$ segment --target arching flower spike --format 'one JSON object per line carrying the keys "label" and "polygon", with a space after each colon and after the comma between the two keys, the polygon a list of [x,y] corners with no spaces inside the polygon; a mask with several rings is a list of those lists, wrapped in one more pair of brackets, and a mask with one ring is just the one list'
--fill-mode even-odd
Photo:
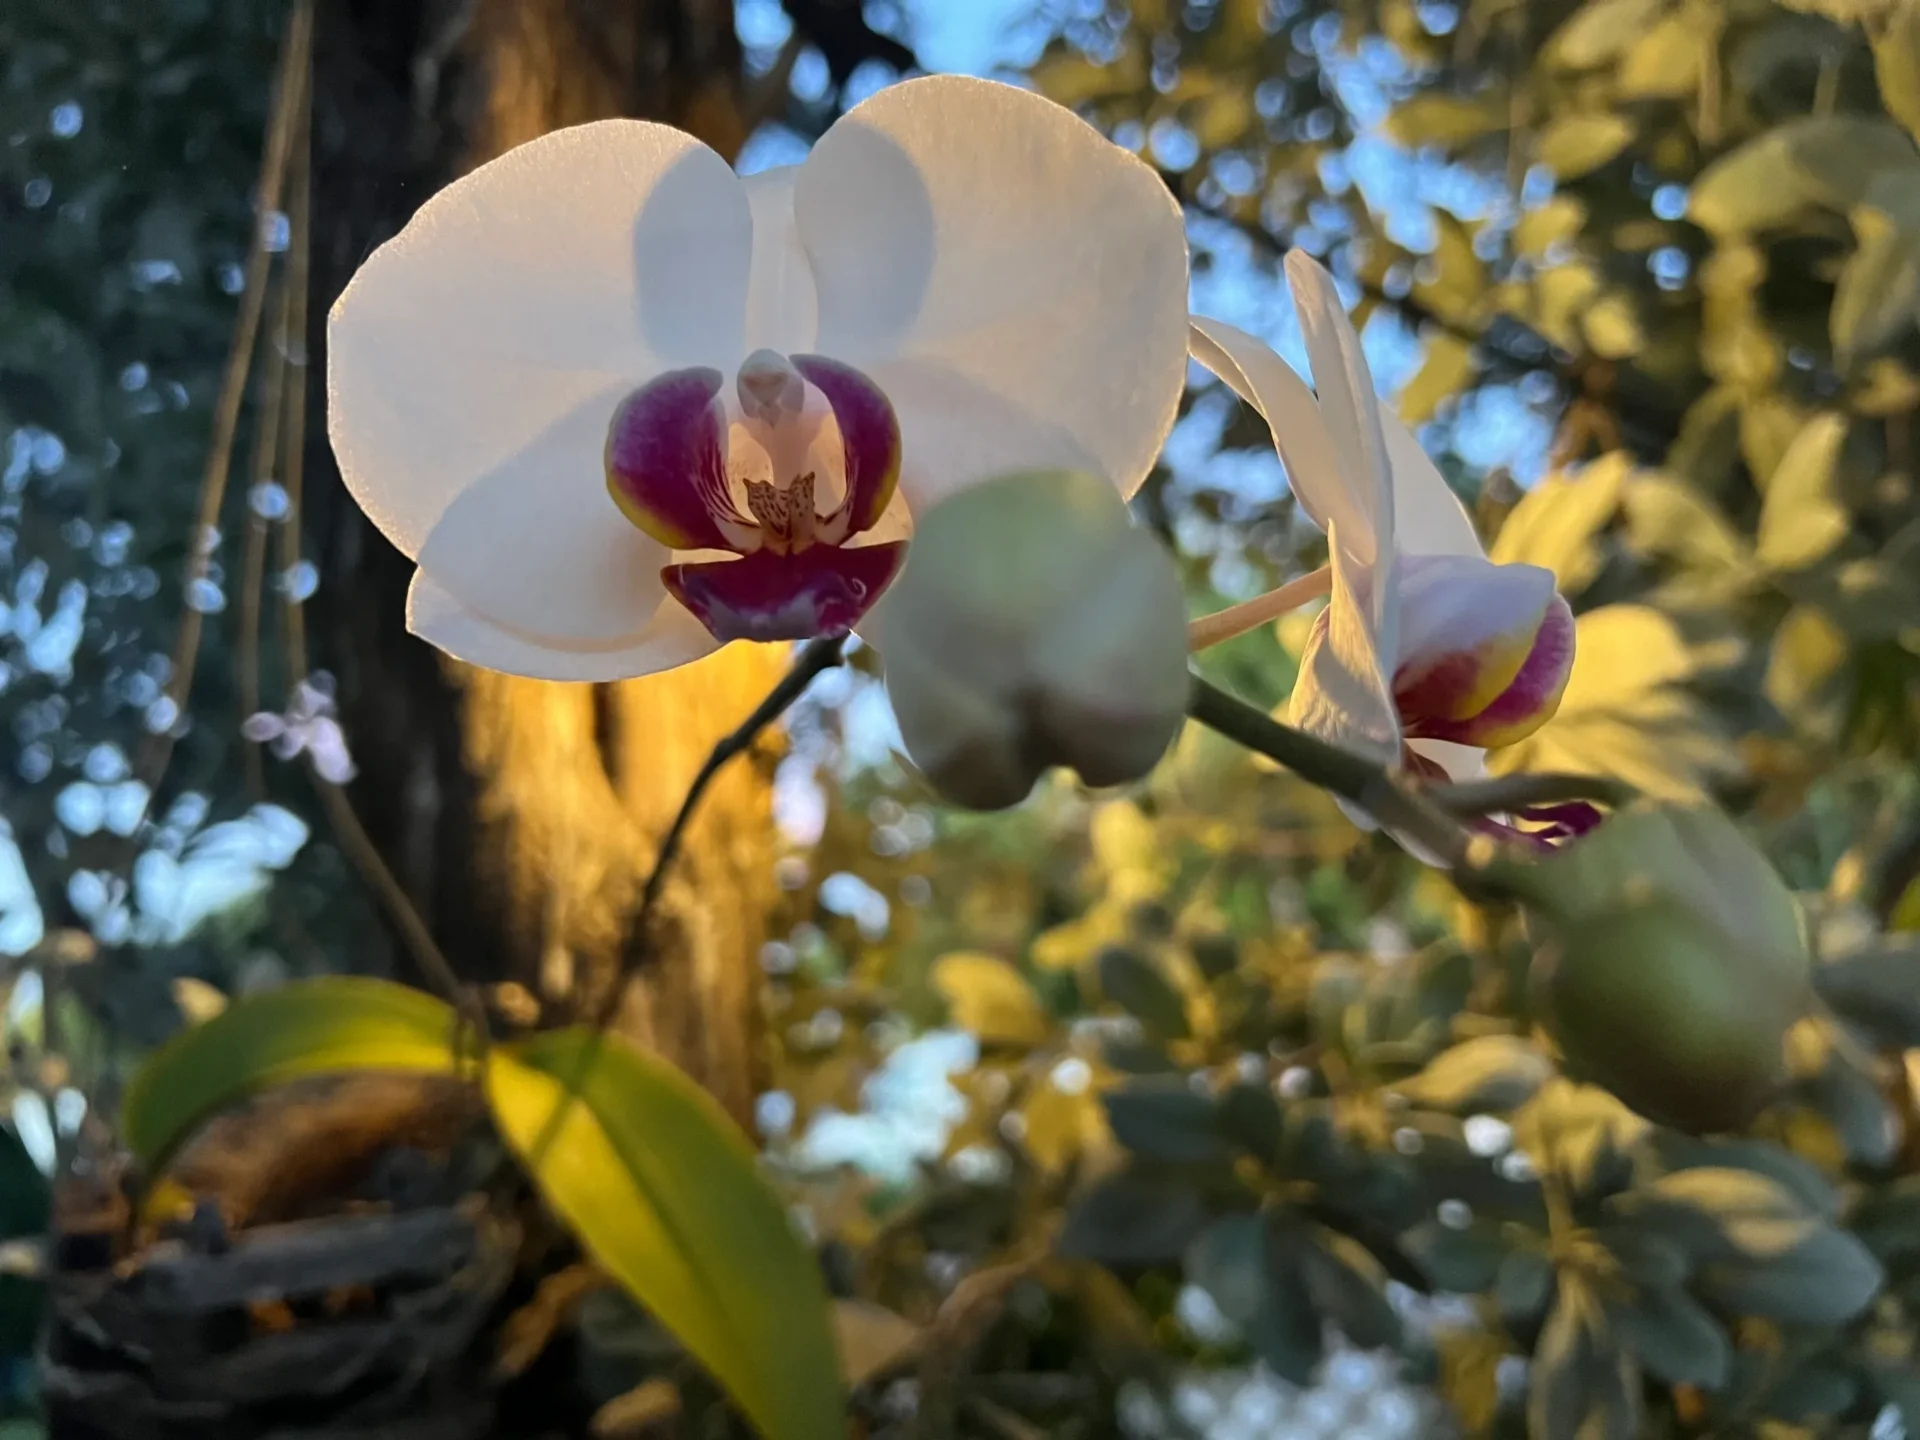
{"label": "arching flower spike", "polygon": [[899,569],[914,513],[963,488],[1008,471],[1091,470],[1129,494],[1145,476],[1174,418],[1186,364],[1186,244],[1179,208],[1150,169],[1062,108],[1021,89],[958,77],[931,77],[889,87],[836,122],[801,165],[743,178],[692,136],[644,121],[607,121],[556,132],[522,146],[444,189],[362,266],[329,320],[329,432],[349,489],[386,536],[418,564],[408,603],[408,627],[455,657],[490,668],[558,680],[611,681],[686,663],[733,639],[795,639],[856,628]]}
{"label": "arching flower spike", "polygon": [[[1463,507],[1410,431],[1380,405],[1358,340],[1327,271],[1297,250],[1285,265],[1313,368],[1318,396],[1265,343],[1222,321],[1194,318],[1192,354],[1267,419],[1301,509],[1329,534],[1331,599],[1314,623],[1288,710],[1292,724],[1435,780],[1484,776],[1484,751],[1525,737],[1553,715],[1571,672],[1574,620],[1548,569],[1488,562]],[[1598,819],[1587,807],[1556,807],[1536,835],[1571,833]]]}

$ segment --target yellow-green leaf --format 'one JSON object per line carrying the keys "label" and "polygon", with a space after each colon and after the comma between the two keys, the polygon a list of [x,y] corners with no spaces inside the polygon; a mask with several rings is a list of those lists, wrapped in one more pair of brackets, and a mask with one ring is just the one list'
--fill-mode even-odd
{"label": "yellow-green leaf", "polygon": [[1709,165],[1692,186],[1688,215],[1703,228],[1726,235],[1778,225],[1814,205],[1845,209],[1865,199],[1877,180],[1888,172],[1911,171],[1920,166],[1911,137],[1883,118],[1836,115],[1801,118],[1777,126]]}
{"label": "yellow-green leaf", "polygon": [[1421,368],[1400,392],[1396,407],[1402,422],[1415,427],[1431,418],[1442,401],[1459,392],[1473,376],[1474,365],[1471,347],[1451,334],[1438,332],[1426,338],[1426,354]]}
{"label": "yellow-green leaf", "polygon": [[1394,109],[1384,127],[1391,138],[1406,146],[1456,147],[1507,128],[1510,109],[1505,95],[1459,96],[1433,92],[1416,95]]}
{"label": "yellow-green leaf", "polygon": [[1788,570],[1803,568],[1827,556],[1849,532],[1851,520],[1837,493],[1840,455],[1848,433],[1848,418],[1842,413],[1830,412],[1818,415],[1802,426],[1768,481],[1758,527],[1756,552],[1761,563],[1773,569]]}
{"label": "yellow-green leaf", "polygon": [[1687,686],[1702,665],[1669,616],[1651,606],[1615,604],[1589,611],[1577,618],[1574,668],[1557,713],[1541,729],[1517,743],[1492,752],[1488,762],[1497,772],[1562,772],[1611,776],[1655,797],[1683,799],[1698,796],[1710,779],[1738,768],[1739,760]]}
{"label": "yellow-green leaf", "polygon": [[1913,326],[1920,299],[1920,237],[1879,210],[1862,206],[1853,211],[1852,221],[1859,246],[1841,270],[1829,315],[1830,338],[1837,362],[1845,369],[1861,354],[1877,350]]}
{"label": "yellow-green leaf", "polygon": [[1636,132],[1634,123],[1622,115],[1568,115],[1549,124],[1539,135],[1536,148],[1537,158],[1563,180],[1585,175],[1618,156],[1632,140]]}
{"label": "yellow-green leaf", "polygon": [[487,1090],[501,1133],[589,1254],[714,1375],[768,1440],[826,1440],[846,1433],[839,1365],[826,1290],[816,1261],[790,1224],[785,1207],[759,1174],[753,1149],[713,1099],[673,1066],[617,1040],[570,1028],[494,1050],[487,1069]]}
{"label": "yellow-green leaf", "polygon": [[1575,474],[1548,476],[1527,493],[1508,515],[1490,551],[1490,558],[1499,564],[1528,563],[1551,569],[1562,593],[1576,594],[1594,579],[1602,562],[1594,538],[1611,522],[1619,506],[1623,487],[1632,472],[1632,459],[1623,452],[1612,452],[1592,462]]}
{"label": "yellow-green leaf", "polygon": [[942,956],[932,967],[931,982],[948,1004],[951,1020],[987,1044],[1032,1045],[1044,1041],[1048,1030],[1046,1016],[1033,989],[1015,967],[1000,958],[983,953],[961,952]]}
{"label": "yellow-green leaf", "polygon": [[354,977],[331,977],[295,983],[232,1003],[222,1013],[176,1036],[146,1061],[131,1081],[122,1110],[122,1131],[128,1145],[148,1169],[156,1168],[200,1123],[222,1108],[260,1090],[312,1075],[353,1070],[451,1072],[457,1065],[455,1012],[433,996],[390,982]]}
{"label": "yellow-green leaf", "polygon": [[1576,8],[1571,16],[1549,39],[1542,53],[1546,61],[1559,69],[1591,69],[1611,61],[1639,36],[1665,7],[1664,0],[1592,0]]}
{"label": "yellow-green leaf", "polygon": [[1875,70],[1883,106],[1912,133],[1920,136],[1920,0],[1896,0],[1884,27],[1873,43]]}
{"label": "yellow-green leaf", "polygon": [[1673,98],[1691,93],[1698,85],[1702,58],[1707,52],[1707,37],[1693,11],[1667,16],[1633,42],[1620,66],[1618,78],[1621,95],[1634,98]]}

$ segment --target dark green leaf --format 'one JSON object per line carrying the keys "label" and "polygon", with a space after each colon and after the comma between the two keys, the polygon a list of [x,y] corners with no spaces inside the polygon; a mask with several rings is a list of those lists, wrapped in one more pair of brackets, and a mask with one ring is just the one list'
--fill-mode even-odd
{"label": "dark green leaf", "polygon": [[1363,1349],[1398,1348],[1403,1339],[1400,1319],[1384,1296],[1379,1267],[1359,1244],[1333,1231],[1322,1229],[1304,1246],[1298,1263],[1312,1302],[1323,1317],[1338,1326],[1349,1342]]}
{"label": "dark green leaf", "polygon": [[1150,960],[1131,949],[1115,946],[1102,950],[1097,962],[1100,989],[1105,996],[1138,1020],[1149,1038],[1161,1041],[1186,1038],[1190,1033],[1183,996]]}
{"label": "dark green leaf", "polygon": [[1648,1372],[1671,1383],[1697,1385],[1712,1391],[1726,1384],[1733,1347],[1722,1326],[1690,1295],[1674,1285],[1642,1288],[1631,1301],[1612,1308],[1611,1319],[1625,1342]]}
{"label": "dark green leaf", "polygon": [[1849,1047],[1830,1046],[1819,1071],[1800,1080],[1795,1088],[1800,1100],[1828,1121],[1840,1138],[1849,1158],[1868,1165],[1883,1165],[1891,1160],[1901,1140],[1901,1124],[1870,1070],[1871,1058],[1862,1056],[1857,1059]]}
{"label": "dark green leaf", "polygon": [[1228,1089],[1220,1099],[1219,1122],[1228,1139],[1264,1164],[1272,1165],[1278,1157],[1283,1138],[1284,1120],[1277,1100],[1269,1086],[1250,1082],[1240,1082]]}
{"label": "dark green leaf", "polygon": [[1311,1385],[1324,1351],[1324,1327],[1302,1269],[1305,1252],[1312,1243],[1308,1228],[1280,1217],[1268,1218],[1260,1274],[1263,1290],[1260,1307],[1246,1328],[1246,1338],[1255,1351],[1276,1374],[1298,1385]]}
{"label": "dark green leaf", "polygon": [[1184,1258],[1185,1277],[1210,1295],[1223,1316],[1243,1331],[1251,1324],[1263,1304],[1267,1287],[1264,1278],[1267,1222],[1259,1214],[1247,1213],[1224,1216],[1208,1226],[1187,1249]]}
{"label": "dark green leaf", "polygon": [[1442,1053],[1415,1076],[1397,1083],[1392,1087],[1416,1105],[1457,1112],[1506,1111],[1525,1103],[1555,1073],[1551,1060],[1527,1039],[1509,1035],[1486,1035],[1465,1041]]}
{"label": "dark green leaf", "polygon": [[550,1205],[563,1217],[594,1261],[621,1284],[721,1382],[768,1440],[808,1440],[836,1433],[845,1426],[840,1366],[824,1280],[814,1254],[792,1227],[786,1206],[762,1178],[754,1150],[715,1101],[669,1062],[583,1028],[550,1032],[489,1052],[486,1088],[497,1125]]}
{"label": "dark green leaf", "polygon": [[1173,1163],[1207,1163],[1231,1159],[1233,1149],[1221,1128],[1219,1106],[1211,1097],[1196,1093],[1182,1077],[1143,1077],[1102,1096],[1111,1130],[1119,1144],[1143,1158]]}
{"label": "dark green leaf", "polygon": [[1882,1261],[1891,1264],[1920,1253],[1920,1176],[1907,1176],[1869,1194],[1851,1216],[1848,1228]]}
{"label": "dark green leaf", "polygon": [[1640,1379],[1633,1361],[1606,1325],[1598,1300],[1579,1277],[1570,1275],[1564,1281],[1533,1356],[1528,1407],[1529,1440],[1638,1440],[1640,1413]]}
{"label": "dark green leaf", "polygon": [[[44,1234],[50,1220],[51,1199],[49,1185],[13,1129],[0,1128],[0,1238],[13,1239]],[[45,1303],[45,1286],[38,1281],[18,1276],[0,1277],[0,1358],[24,1358],[33,1352]]]}
{"label": "dark green leaf", "polygon": [[1787,1254],[1820,1233],[1825,1223],[1820,1215],[1780,1182],[1754,1171],[1722,1166],[1678,1170],[1611,1199],[1608,1207],[1617,1215],[1662,1234],[1684,1246],[1696,1261],[1763,1259]]}
{"label": "dark green leaf", "polygon": [[1764,1407],[1769,1415],[1785,1420],[1802,1423],[1838,1416],[1850,1408],[1859,1392],[1861,1380],[1852,1369],[1828,1359],[1815,1359],[1802,1365],[1771,1387],[1766,1396]]}
{"label": "dark green leaf", "polygon": [[1161,1171],[1130,1167],[1102,1180],[1083,1196],[1068,1213],[1059,1242],[1062,1253],[1113,1265],[1160,1264],[1178,1259],[1208,1221],[1207,1205],[1197,1189],[1179,1176]]}
{"label": "dark green leaf", "polygon": [[1494,1291],[1495,1302],[1510,1330],[1525,1331],[1538,1324],[1555,1295],[1557,1278],[1556,1270],[1551,1258],[1540,1250],[1517,1248],[1504,1257],[1497,1270]]}
{"label": "dark green leaf", "polygon": [[1778,1182],[1815,1214],[1829,1220],[1839,1217],[1842,1199],[1834,1185],[1820,1169],[1802,1157],[1776,1143],[1761,1139],[1705,1140],[1664,1131],[1654,1138],[1653,1148],[1666,1169],[1677,1171],[1704,1168],[1733,1168],[1753,1171]]}
{"label": "dark green leaf", "polygon": [[1885,1280],[1880,1264],[1855,1237],[1838,1229],[1824,1229],[1785,1253],[1770,1257],[1710,1264],[1700,1272],[1696,1286],[1708,1300],[1729,1311],[1788,1322],[1815,1325],[1837,1325],[1852,1319],[1869,1305]]}
{"label": "dark green leaf", "polygon": [[1611,1252],[1624,1274],[1637,1285],[1651,1287],[1680,1285],[1693,1269],[1688,1253],[1678,1242],[1656,1231],[1623,1223],[1609,1223],[1597,1227],[1592,1233],[1594,1238]]}
{"label": "dark green leaf", "polygon": [[1888,943],[1869,947],[1818,967],[1814,973],[1815,988],[1830,1007],[1881,1043],[1892,1048],[1920,1047],[1920,945]]}
{"label": "dark green leaf", "polygon": [[1492,1288],[1502,1261],[1512,1248],[1499,1225],[1477,1220],[1459,1229],[1432,1220],[1414,1228],[1404,1238],[1404,1245],[1436,1289],[1454,1294],[1477,1294]]}

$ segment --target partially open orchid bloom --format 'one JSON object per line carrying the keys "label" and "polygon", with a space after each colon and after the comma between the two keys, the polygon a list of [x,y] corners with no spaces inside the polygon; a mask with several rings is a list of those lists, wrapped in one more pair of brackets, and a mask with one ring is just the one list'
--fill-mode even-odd
{"label": "partially open orchid bloom", "polygon": [[[1571,672],[1574,644],[1573,615],[1544,567],[1489,562],[1463,507],[1408,429],[1380,406],[1360,345],[1328,273],[1298,250],[1287,257],[1286,270],[1312,364],[1318,399],[1288,364],[1261,341],[1221,321],[1194,319],[1192,353],[1267,419],[1300,507],[1329,534],[1331,598],[1312,628],[1289,707],[1290,722],[1324,738],[1435,779],[1469,779],[1485,774],[1484,750],[1523,739],[1553,715]],[[1591,823],[1584,806],[1543,817],[1549,835]]]}
{"label": "partially open orchid bloom", "polygon": [[898,571],[915,512],[992,475],[1057,467],[1093,471],[1127,494],[1145,477],[1174,417],[1186,364],[1186,246],[1179,208],[1147,166],[1053,103],[1008,85],[937,76],[889,87],[836,122],[801,165],[742,178],[699,140],[659,124],[612,120],[556,132],[524,145],[445,188],[365,263],[335,307],[329,326],[330,435],[348,487],[383,533],[418,564],[408,602],[408,627],[461,660],[527,676],[588,682],[625,678],[689,662],[731,639],[792,640],[854,629]]}

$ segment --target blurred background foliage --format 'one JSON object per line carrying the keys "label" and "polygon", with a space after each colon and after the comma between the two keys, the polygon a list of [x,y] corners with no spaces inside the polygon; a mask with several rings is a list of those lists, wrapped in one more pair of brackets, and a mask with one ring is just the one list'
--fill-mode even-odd
{"label": "blurred background foliage", "polygon": [[[1303,361],[1275,262],[1299,245],[1340,276],[1383,384],[1472,507],[1495,558],[1550,565],[1579,614],[1579,662],[1559,716],[1498,765],[1612,775],[1659,796],[1712,795],[1747,821],[1806,903],[1827,1008],[1793,1034],[1794,1086],[1743,1138],[1688,1139],[1564,1079],[1530,1029],[1526,931],[1345,822],[1330,801],[1193,727],[1138,794],[1092,795],[1052,782],[1014,813],[971,817],[936,805],[895,756],[870,664],[824,679],[794,723],[776,787],[780,898],[760,967],[768,1083],[757,1114],[771,1165],[807,1215],[837,1293],[886,1308],[854,1365],[867,1435],[1142,1436],[1896,1436],[1920,1427],[1920,1149],[1907,1060],[1920,1035],[1920,549],[1913,429],[1920,387],[1920,10],[1911,0],[1131,0],[1043,0],[976,14],[975,68],[1028,81],[1146,156],[1191,209],[1197,310],[1233,320]],[[257,389],[219,537],[198,530],[199,482],[253,235],[271,253],[288,244],[285,215],[255,216],[253,187],[283,6],[269,0],[13,1],[0,15],[0,484],[1,950],[8,954],[11,1141],[0,1157],[0,1235],[31,1235],[45,1223],[45,1168],[106,1138],[125,1067],[170,1030],[292,974],[389,970],[394,946],[300,774],[242,739],[239,722],[294,677],[240,638],[262,605],[324,604],[311,563],[264,544],[292,514]],[[1138,510],[1178,551],[1198,612],[1320,563],[1259,421],[1198,371],[1185,415]],[[970,5],[740,3],[747,71],[781,85],[744,163],[788,160],[846,104],[893,76]],[[642,1321],[602,1295],[580,1309],[581,1387],[609,1401],[657,1373]],[[1284,701],[1306,625],[1298,616],[1205,656],[1213,678],[1267,705]],[[7,1278],[0,1289],[10,1397],[28,1406],[34,1286]],[[175,637],[187,610],[207,625],[194,685],[181,704]]]}

